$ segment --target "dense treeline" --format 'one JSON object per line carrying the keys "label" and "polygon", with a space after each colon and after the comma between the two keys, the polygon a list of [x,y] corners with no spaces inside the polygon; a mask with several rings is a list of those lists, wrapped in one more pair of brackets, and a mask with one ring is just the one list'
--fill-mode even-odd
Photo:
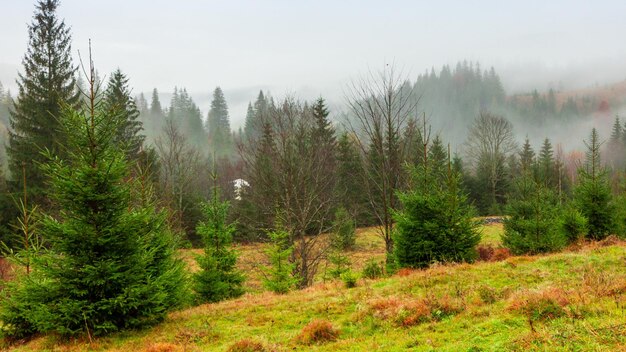
{"label": "dense treeline", "polygon": [[[118,68],[106,82],[98,82],[91,62],[86,83],[79,83],[77,66],[72,62],[70,29],[56,15],[58,0],[40,0],[29,28],[29,42],[15,100],[0,88],[0,122],[9,127],[7,156],[2,165],[11,172],[0,177],[1,240],[21,275],[5,289],[0,311],[1,327],[6,336],[20,337],[49,331],[64,335],[99,334],[151,324],[162,319],[169,310],[191,302],[212,302],[241,295],[244,276],[236,270],[237,253],[231,249],[232,241],[268,241],[271,266],[264,269],[266,288],[279,293],[313,284],[320,264],[327,259],[336,266],[333,272],[350,286],[356,281],[342,252],[353,247],[355,226],[376,226],[385,242],[387,273],[401,267],[426,267],[434,262],[475,261],[479,236],[476,215],[506,215],[504,244],[516,253],[536,253],[557,250],[579,238],[599,239],[626,232],[624,177],[626,162],[626,128],[617,117],[608,143],[604,145],[596,129],[590,131],[585,158],[553,145],[547,135],[536,152],[529,139],[517,141],[513,125],[586,115],[594,104],[569,100],[559,104],[552,90],[545,97],[533,92],[529,102],[507,98],[495,69],[482,71],[478,64],[464,62],[419,76],[413,83],[391,66],[349,84],[346,121],[336,122],[324,98],[304,102],[291,97],[276,99],[263,90],[249,104],[243,128],[233,133],[226,95],[216,86],[206,119],[185,88],[175,88],[168,106],[163,105],[155,88],[149,98],[131,95],[130,78]],[[203,247],[204,253],[196,258],[200,271],[189,279],[174,250],[182,246]],[[447,122],[464,138],[456,155],[438,130]],[[370,264],[367,276],[376,277],[383,273],[378,263]]]}

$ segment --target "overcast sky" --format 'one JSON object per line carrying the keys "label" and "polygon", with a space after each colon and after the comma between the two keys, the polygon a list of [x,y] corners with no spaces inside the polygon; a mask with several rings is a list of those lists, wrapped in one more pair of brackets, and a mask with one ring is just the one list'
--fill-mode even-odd
{"label": "overcast sky", "polygon": [[[303,98],[311,98],[322,95],[332,102],[341,103],[346,82],[369,69],[375,69],[393,61],[413,77],[427,69],[465,59],[479,61],[484,67],[493,65],[503,78],[505,86],[511,91],[562,85],[568,88],[621,81],[626,78],[626,1],[501,1],[343,1],[339,0],[293,1],[105,0],[62,0],[59,14],[72,29],[73,51],[87,52],[88,38],[92,39],[95,63],[100,73],[107,73],[119,67],[128,75],[135,92],[150,91],[154,86],[162,92],[171,92],[174,86],[185,86],[206,114],[210,92],[218,85],[222,87],[231,106],[231,117],[236,127],[242,121],[246,102],[255,98],[259,88],[269,89],[275,97],[290,93]],[[26,0],[0,0],[0,81],[6,87],[16,89],[14,81],[27,45],[27,25],[32,17],[35,2]]]}

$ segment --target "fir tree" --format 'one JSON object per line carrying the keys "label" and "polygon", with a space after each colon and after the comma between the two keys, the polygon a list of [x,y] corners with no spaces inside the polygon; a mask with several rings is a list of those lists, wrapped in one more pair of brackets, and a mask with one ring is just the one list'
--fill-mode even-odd
{"label": "fir tree", "polygon": [[614,229],[615,208],[612,199],[607,170],[601,165],[600,154],[601,143],[596,129],[593,128],[591,133],[590,140],[585,142],[587,147],[586,160],[584,167],[579,169],[578,182],[574,190],[574,199],[578,209],[587,220],[588,237],[592,239],[602,239],[611,234]]}
{"label": "fir tree", "polygon": [[112,139],[119,127],[119,119],[109,115],[100,102],[94,100],[93,68],[90,83],[90,107],[78,111],[66,105],[60,120],[65,136],[65,157],[61,159],[50,151],[46,155],[50,162],[42,167],[48,177],[51,197],[61,210],[57,217],[47,216],[41,222],[40,232],[49,244],[49,252],[33,259],[31,275],[12,284],[2,304],[0,315],[3,331],[7,336],[18,337],[39,333],[54,332],[65,336],[78,334],[99,335],[155,323],[163,319],[168,311],[182,303],[185,289],[184,266],[180,260],[174,259],[174,242],[166,226],[164,214],[156,210],[153,204],[143,202],[133,207],[131,200],[134,186],[127,182],[128,166],[123,151],[113,145]]}
{"label": "fir tree", "polygon": [[299,280],[292,275],[295,270],[296,264],[289,261],[293,251],[293,246],[289,240],[289,234],[283,229],[268,233],[271,243],[266,252],[270,260],[271,266],[265,268],[263,283],[264,287],[275,293],[283,294],[288,292],[297,286]]}
{"label": "fir tree", "polygon": [[71,60],[71,38],[70,31],[63,21],[57,18],[56,13],[59,4],[59,0],[39,0],[36,5],[36,11],[28,30],[29,41],[27,51],[22,61],[24,71],[18,75],[18,96],[11,112],[10,122],[11,126],[9,144],[7,151],[10,158],[10,168],[12,175],[16,175],[15,181],[18,190],[23,187],[18,175],[22,175],[22,166],[25,165],[29,184],[30,199],[38,205],[45,200],[44,176],[38,171],[38,166],[46,161],[41,151],[48,149],[54,156],[59,154],[61,144],[65,143],[65,137],[61,132],[61,105],[77,106],[79,99],[74,76],[76,69]]}
{"label": "fir tree", "polygon": [[126,155],[131,160],[137,160],[139,153],[142,148],[145,137],[139,133],[143,130],[141,121],[138,120],[139,112],[134,100],[131,96],[130,90],[128,86],[128,79],[119,68],[111,74],[107,88],[104,94],[104,108],[108,111],[108,115],[117,117],[120,121],[118,125],[118,129],[112,139],[113,143],[124,146],[126,150]]}
{"label": "fir tree", "polygon": [[231,248],[232,242],[232,236],[235,230],[235,225],[228,222],[229,203],[220,201],[218,187],[214,185],[213,195],[208,203],[203,204],[205,219],[198,224],[196,232],[202,236],[204,247],[204,254],[195,258],[201,270],[194,275],[195,290],[201,302],[215,302],[226,299],[240,296],[243,292],[242,283],[245,277],[236,269],[237,253]]}
{"label": "fir tree", "polygon": [[214,91],[210,110],[209,110],[207,122],[207,126],[209,141],[212,151],[219,156],[228,155],[232,153],[232,142],[228,108],[226,101],[221,88],[217,87]]}

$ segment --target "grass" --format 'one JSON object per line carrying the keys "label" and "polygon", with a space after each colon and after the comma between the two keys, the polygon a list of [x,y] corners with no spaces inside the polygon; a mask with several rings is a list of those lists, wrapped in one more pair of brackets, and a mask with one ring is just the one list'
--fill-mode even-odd
{"label": "grass", "polygon": [[[542,351],[547,350],[570,351],[626,351],[626,243],[615,241],[582,245],[553,255],[511,257],[499,262],[482,262],[471,264],[438,265],[426,270],[404,270],[392,277],[374,280],[359,279],[356,288],[346,289],[340,280],[321,282],[308,289],[281,295],[258,291],[256,276],[249,272],[251,292],[238,299],[195,307],[170,314],[166,321],[151,329],[117,334],[90,342],[86,340],[60,341],[56,336],[43,336],[10,349],[16,351],[216,351],[352,351],[373,350],[396,351]],[[355,272],[370,258],[384,259],[382,243],[373,229],[360,229],[356,249],[349,253]],[[256,268],[255,261],[263,259],[261,247],[241,246],[242,268]],[[497,240],[498,229],[488,228],[483,234]]]}

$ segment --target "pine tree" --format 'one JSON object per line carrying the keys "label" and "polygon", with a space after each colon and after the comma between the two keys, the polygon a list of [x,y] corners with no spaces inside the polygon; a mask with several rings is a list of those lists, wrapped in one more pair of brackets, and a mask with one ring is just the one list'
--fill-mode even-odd
{"label": "pine tree", "polygon": [[232,236],[235,230],[235,225],[228,222],[229,203],[220,201],[218,187],[214,184],[213,195],[209,202],[203,204],[205,219],[198,224],[196,232],[202,236],[204,247],[204,254],[195,258],[201,270],[194,275],[195,290],[201,302],[215,302],[239,296],[243,293],[242,283],[245,277],[236,269],[237,253],[231,248],[232,242]]}
{"label": "pine tree", "polygon": [[110,115],[100,102],[95,101],[93,67],[90,83],[90,106],[78,111],[66,105],[60,120],[65,136],[66,156],[62,159],[47,152],[48,163],[42,167],[48,177],[51,197],[62,212],[56,217],[46,216],[41,223],[41,235],[49,242],[49,253],[33,259],[31,275],[13,284],[7,297],[2,302],[0,317],[5,335],[16,337],[25,336],[35,333],[55,332],[61,335],[101,335],[124,329],[134,328],[155,323],[163,319],[168,311],[182,303],[185,289],[184,264],[174,257],[174,243],[165,223],[165,216],[149,203],[132,204],[133,184],[127,182],[128,166],[124,153],[111,142],[119,126],[119,119]]}
{"label": "pine tree", "polygon": [[600,154],[601,143],[596,129],[594,127],[591,133],[590,140],[585,142],[587,149],[585,166],[578,170],[578,183],[574,190],[574,199],[578,209],[587,220],[588,233],[588,237],[595,240],[602,239],[611,234],[614,229],[615,221],[615,207],[612,201],[612,196],[609,183],[607,170],[601,165]]}
{"label": "pine tree", "polygon": [[207,126],[209,141],[212,151],[219,157],[226,155],[230,155],[233,151],[229,116],[227,103],[221,88],[217,87],[214,91],[210,110],[209,111],[207,121]]}
{"label": "pine tree", "polygon": [[[70,31],[63,21],[57,18],[56,13],[59,4],[59,0],[39,0],[36,5],[36,10],[32,21],[28,28],[29,41],[27,51],[23,59],[24,72],[18,75],[18,96],[11,112],[10,123],[11,127],[9,143],[7,151],[10,158],[10,168],[12,175],[21,175],[23,165],[25,165],[29,184],[30,199],[36,204],[42,204],[45,199],[45,178],[37,167],[46,161],[41,152],[46,149],[51,151],[53,155],[58,155],[61,151],[60,145],[65,143],[65,137],[61,133],[61,105],[77,106],[79,99],[75,77],[76,68],[71,62],[71,38]],[[16,189],[22,189],[20,177],[15,176]]]}
{"label": "pine tree", "polygon": [[137,160],[140,151],[141,151],[145,137],[140,133],[143,129],[141,121],[138,120],[139,112],[134,100],[131,96],[130,90],[128,86],[128,79],[119,68],[111,74],[107,88],[104,94],[104,107],[110,116],[116,116],[120,121],[118,125],[118,129],[113,137],[112,142],[125,148],[127,157],[131,160]]}
{"label": "pine tree", "polygon": [[293,289],[297,285],[299,280],[292,275],[295,270],[296,264],[289,261],[293,251],[293,246],[289,241],[289,234],[283,229],[268,233],[271,243],[266,252],[270,260],[271,266],[265,268],[263,283],[264,287],[273,292],[280,294],[286,293]]}
{"label": "pine tree", "polygon": [[624,132],[619,117],[616,117],[612,130],[611,136],[609,140],[607,151],[607,157],[608,165],[614,169],[612,170],[617,170],[622,169],[626,160],[626,149],[624,146],[624,137],[623,139]]}

